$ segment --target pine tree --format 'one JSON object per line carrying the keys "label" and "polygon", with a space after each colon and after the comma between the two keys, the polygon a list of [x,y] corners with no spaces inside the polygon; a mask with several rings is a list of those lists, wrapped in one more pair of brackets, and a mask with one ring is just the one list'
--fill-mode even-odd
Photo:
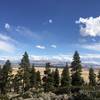
{"label": "pine tree", "polygon": [[96,73],[95,75],[94,70],[95,69],[91,68],[89,70],[89,85],[91,86],[95,86],[96,84]]}
{"label": "pine tree", "polygon": [[83,85],[84,81],[82,77],[81,76],[82,69],[81,62],[79,55],[79,54],[76,50],[75,53],[73,57],[73,60],[71,64],[72,71],[71,69],[72,73],[72,77],[71,75],[72,79],[72,82],[71,82],[73,86],[79,86]]}
{"label": "pine tree", "polygon": [[1,65],[0,66],[0,91],[1,95],[3,91],[3,78]]}
{"label": "pine tree", "polygon": [[37,86],[40,86],[41,84],[41,78],[40,71],[37,71],[36,74],[36,82]]}
{"label": "pine tree", "polygon": [[54,85],[55,87],[59,87],[59,82],[60,80],[58,68],[57,67],[54,73],[54,77],[53,75],[54,79]]}
{"label": "pine tree", "polygon": [[52,71],[51,73],[50,67],[51,67],[50,63],[46,63],[45,71],[44,72],[45,76],[43,78],[43,83],[44,81],[43,87],[44,85],[44,90],[45,92],[52,91],[54,85],[53,82],[54,84],[53,80],[54,82]]}
{"label": "pine tree", "polygon": [[67,62],[66,65],[62,72],[61,77],[61,85],[62,87],[69,86],[70,86],[71,82],[71,79],[69,69]]}
{"label": "pine tree", "polygon": [[31,76],[30,77],[31,88],[32,87],[34,86],[35,88],[36,84],[36,71],[33,63],[32,68],[30,72]]}
{"label": "pine tree", "polygon": [[30,85],[30,63],[29,58],[27,52],[25,52],[21,61],[20,66],[23,71],[22,70],[23,76],[23,80],[22,78],[23,82],[23,90],[26,91],[29,89]]}
{"label": "pine tree", "polygon": [[[17,71],[17,74],[15,76],[13,80],[13,87],[14,87],[14,92],[17,92],[18,93],[20,90],[23,90],[23,87],[22,87],[23,86],[22,80],[23,80],[23,69],[19,67],[18,71]],[[22,88],[22,89],[21,89]]]}
{"label": "pine tree", "polygon": [[11,86],[10,88],[10,80],[11,82],[10,78],[12,77],[10,77],[12,70],[11,66],[11,62],[8,60],[7,60],[4,65],[2,69],[2,73],[1,71],[2,75],[2,89],[3,91],[1,92],[5,93],[10,90]]}
{"label": "pine tree", "polygon": [[46,75],[47,73],[47,75],[51,73],[50,67],[51,67],[50,63],[46,63],[44,74]]}
{"label": "pine tree", "polygon": [[100,69],[98,72],[98,77],[97,75],[98,81],[99,86],[100,84]]}

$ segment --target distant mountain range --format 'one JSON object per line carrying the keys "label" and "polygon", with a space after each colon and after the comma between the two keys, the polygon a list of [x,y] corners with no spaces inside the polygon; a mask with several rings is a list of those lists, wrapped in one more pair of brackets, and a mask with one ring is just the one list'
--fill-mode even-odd
{"label": "distant mountain range", "polygon": [[[46,66],[44,65],[48,62],[50,62],[52,66],[63,67],[66,65],[66,62],[63,61],[57,61],[53,60],[55,61],[51,60],[52,61],[48,60],[30,60],[31,64],[33,64],[38,67],[39,66]],[[100,68],[100,65],[96,64],[95,64],[91,62],[92,63],[82,63],[82,66],[86,68],[90,67],[99,68]],[[18,67],[20,63],[20,61],[11,61],[12,65],[12,67],[15,66],[13,67]],[[0,60],[0,64],[2,65],[6,62],[4,60]],[[70,66],[70,62],[67,62],[69,64]]]}

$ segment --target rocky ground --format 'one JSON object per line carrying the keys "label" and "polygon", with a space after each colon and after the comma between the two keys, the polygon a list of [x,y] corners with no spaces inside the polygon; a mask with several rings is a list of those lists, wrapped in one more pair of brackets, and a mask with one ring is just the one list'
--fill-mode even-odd
{"label": "rocky ground", "polygon": [[43,93],[34,94],[29,91],[28,91],[22,95],[10,93],[11,94],[8,94],[9,99],[12,100],[68,100],[69,96],[66,94],[61,95],[57,95],[51,92],[46,93],[42,92]]}

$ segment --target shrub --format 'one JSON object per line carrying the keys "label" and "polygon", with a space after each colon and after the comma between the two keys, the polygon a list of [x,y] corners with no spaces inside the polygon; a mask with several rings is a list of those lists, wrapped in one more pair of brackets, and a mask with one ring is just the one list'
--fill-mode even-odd
{"label": "shrub", "polygon": [[0,100],[10,100],[7,95],[0,95]]}

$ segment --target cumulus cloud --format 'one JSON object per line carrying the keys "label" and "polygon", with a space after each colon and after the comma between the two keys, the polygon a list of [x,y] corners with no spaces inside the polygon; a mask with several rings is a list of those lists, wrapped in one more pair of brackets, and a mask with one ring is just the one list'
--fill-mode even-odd
{"label": "cumulus cloud", "polygon": [[96,18],[91,17],[85,18],[80,17],[78,21],[76,21],[76,24],[80,24],[80,32],[82,36],[89,36],[93,37],[100,36],[100,16],[98,17],[94,17]]}
{"label": "cumulus cloud", "polygon": [[50,46],[53,48],[57,48],[57,46],[53,44]]}
{"label": "cumulus cloud", "polygon": [[42,49],[46,49],[46,47],[41,45],[37,45],[36,48]]}
{"label": "cumulus cloud", "polygon": [[5,24],[5,29],[10,29],[10,24],[6,23]]}

